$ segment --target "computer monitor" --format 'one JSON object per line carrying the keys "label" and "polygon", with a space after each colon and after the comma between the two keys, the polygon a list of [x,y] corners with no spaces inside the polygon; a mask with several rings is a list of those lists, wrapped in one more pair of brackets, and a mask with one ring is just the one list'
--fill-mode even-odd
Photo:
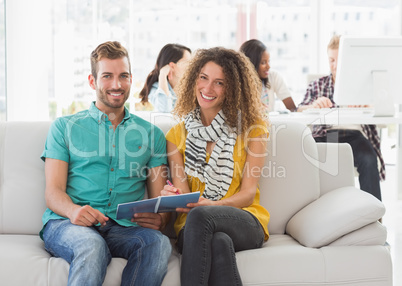
{"label": "computer monitor", "polygon": [[338,55],[337,70],[334,91],[334,100],[337,105],[373,105],[375,116],[393,116],[395,113],[395,104],[402,104],[402,37],[383,37],[369,38],[345,36],[341,36]]}

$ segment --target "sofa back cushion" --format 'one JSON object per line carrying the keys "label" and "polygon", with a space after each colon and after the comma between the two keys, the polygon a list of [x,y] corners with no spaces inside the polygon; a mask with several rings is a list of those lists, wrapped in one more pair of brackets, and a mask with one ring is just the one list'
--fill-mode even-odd
{"label": "sofa back cushion", "polygon": [[[45,186],[44,163],[40,158],[51,122],[2,122],[0,128],[0,233],[12,233],[37,234],[42,227],[41,218],[46,207],[44,196]],[[318,156],[316,145],[308,128],[300,123],[282,123],[272,124],[267,150],[268,155],[260,182],[261,204],[271,213],[271,219],[268,226],[271,234],[283,234],[290,218],[303,207],[319,197],[319,186],[318,169],[313,164]],[[168,114],[146,114],[146,119],[155,124],[165,133],[179,121]]]}
{"label": "sofa back cushion", "polygon": [[320,190],[320,197],[332,190],[348,186],[354,186],[355,184],[354,174],[355,174],[354,168],[353,155],[351,147],[348,143],[317,143],[317,146],[319,158]]}
{"label": "sofa back cushion", "polygon": [[48,130],[50,126],[50,122],[8,122],[6,123],[1,123],[2,143],[1,153],[0,208],[0,233],[17,234],[38,234],[42,226],[41,217],[46,207],[44,196],[45,187],[44,164],[40,157],[43,150]]}
{"label": "sofa back cushion", "polygon": [[261,203],[270,213],[271,217],[268,226],[270,234],[281,234],[285,233],[286,225],[292,216],[305,206],[318,198],[320,194],[319,187],[318,154],[316,144],[311,134],[310,129],[301,123],[289,122],[276,122],[271,125],[268,146],[268,155],[260,181]]}

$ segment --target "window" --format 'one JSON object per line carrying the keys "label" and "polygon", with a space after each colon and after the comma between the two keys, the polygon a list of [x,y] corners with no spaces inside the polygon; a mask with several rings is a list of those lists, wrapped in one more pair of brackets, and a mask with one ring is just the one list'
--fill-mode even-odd
{"label": "window", "polygon": [[[271,56],[271,68],[277,70],[282,74],[290,88],[296,104],[300,102],[306,88],[306,77],[307,75],[305,67],[311,65],[310,60],[310,51],[311,43],[308,36],[312,31],[312,22],[309,16],[312,12],[310,0],[300,1],[290,1],[258,1],[257,6],[257,37],[266,44]],[[282,15],[280,21],[276,15]],[[285,19],[293,19],[291,21]],[[300,71],[304,71],[302,75]]]}
{"label": "window", "polygon": [[[107,40],[117,40],[127,47],[131,58],[134,83],[128,104],[132,109],[138,98],[138,94],[148,73],[152,70],[158,53],[164,44],[171,42],[181,43],[188,46],[193,50],[215,46],[223,46],[237,50],[243,42],[251,38],[258,38],[266,44],[271,54],[271,67],[281,72],[289,86],[297,104],[305,93],[307,72],[324,73],[328,71],[326,56],[326,45],[332,34],[383,35],[400,35],[400,0],[374,0],[369,2],[356,0],[329,0],[323,1],[301,0],[181,0],[161,1],[101,0],[97,1],[69,0],[60,1],[0,0],[0,120],[46,120],[73,113],[86,108],[95,97],[87,82],[87,76],[90,71],[89,54],[98,44]],[[343,17],[348,13],[348,21]]]}

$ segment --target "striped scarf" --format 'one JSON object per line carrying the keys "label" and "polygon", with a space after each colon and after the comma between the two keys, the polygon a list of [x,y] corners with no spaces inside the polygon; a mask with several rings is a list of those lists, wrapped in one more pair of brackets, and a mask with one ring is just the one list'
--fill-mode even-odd
{"label": "striped scarf", "polygon": [[[201,119],[200,109],[198,108],[187,115],[185,119],[185,128],[189,132],[186,140],[185,159],[185,172],[189,175],[198,178],[201,182],[205,182],[205,189],[203,195],[205,198],[216,201],[225,196],[232,181],[234,166],[233,156],[234,146],[236,142],[236,133],[232,132],[225,122],[225,117],[222,110],[215,117],[210,125],[206,127],[202,124]],[[207,142],[216,142],[212,154],[207,164],[206,162],[206,150]]]}

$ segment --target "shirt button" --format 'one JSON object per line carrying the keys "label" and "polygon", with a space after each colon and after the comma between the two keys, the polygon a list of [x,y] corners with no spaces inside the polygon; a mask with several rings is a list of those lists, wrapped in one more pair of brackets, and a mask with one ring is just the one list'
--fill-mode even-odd
{"label": "shirt button", "polygon": [[108,206],[111,206],[111,203],[108,203]]}
{"label": "shirt button", "polygon": [[114,168],[111,168],[112,173],[114,170]]}
{"label": "shirt button", "polygon": [[113,148],[115,148],[115,145],[112,145]]}
{"label": "shirt button", "polygon": [[111,193],[112,189],[112,188],[110,188],[109,190]]}

